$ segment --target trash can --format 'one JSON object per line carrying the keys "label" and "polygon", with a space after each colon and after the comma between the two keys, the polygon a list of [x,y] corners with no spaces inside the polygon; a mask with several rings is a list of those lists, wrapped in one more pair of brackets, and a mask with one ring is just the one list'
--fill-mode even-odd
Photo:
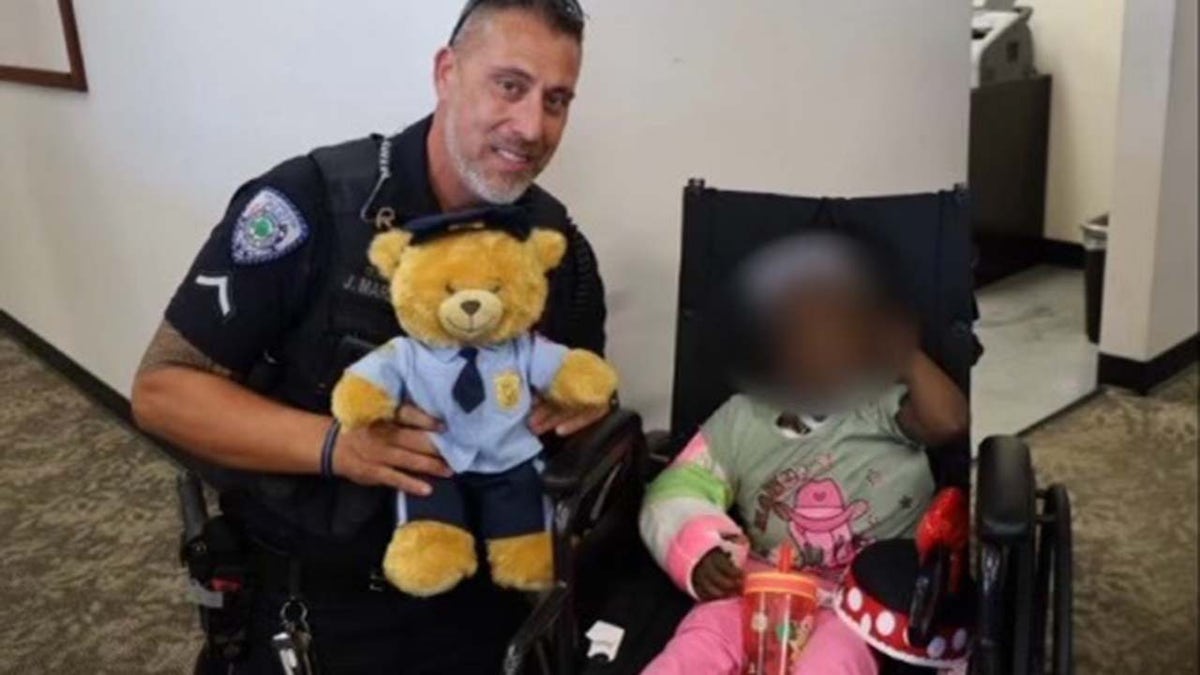
{"label": "trash can", "polygon": [[1107,245],[1109,214],[1104,214],[1086,222],[1081,225],[1085,255],[1085,303],[1086,331],[1089,341],[1095,344],[1099,342]]}

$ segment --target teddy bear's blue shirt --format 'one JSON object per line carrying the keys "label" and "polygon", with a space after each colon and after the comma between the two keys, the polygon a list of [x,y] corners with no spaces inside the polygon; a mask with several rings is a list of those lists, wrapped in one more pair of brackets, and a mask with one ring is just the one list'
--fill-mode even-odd
{"label": "teddy bear's blue shirt", "polygon": [[527,421],[531,408],[532,390],[547,390],[560,369],[569,349],[535,334],[527,334],[507,342],[479,348],[476,363],[482,376],[485,393],[485,401],[470,413],[465,412],[454,399],[452,389],[466,362],[458,347],[434,348],[405,337],[397,337],[352,365],[348,371],[371,382],[399,400],[407,400],[445,423],[446,431],[431,435],[441,454],[454,472],[501,473],[537,456],[541,450],[541,443],[528,428]]}

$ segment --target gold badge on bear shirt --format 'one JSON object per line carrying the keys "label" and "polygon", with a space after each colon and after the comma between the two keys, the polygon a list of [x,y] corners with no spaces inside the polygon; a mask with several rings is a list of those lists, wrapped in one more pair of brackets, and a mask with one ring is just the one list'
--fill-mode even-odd
{"label": "gold badge on bear shirt", "polygon": [[494,380],[494,384],[496,399],[500,408],[507,411],[515,410],[520,402],[522,381],[520,376],[517,372],[510,370],[497,375]]}

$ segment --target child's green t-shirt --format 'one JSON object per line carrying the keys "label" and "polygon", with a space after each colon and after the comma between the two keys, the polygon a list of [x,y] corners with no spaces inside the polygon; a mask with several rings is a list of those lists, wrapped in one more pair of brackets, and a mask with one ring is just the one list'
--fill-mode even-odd
{"label": "child's green t-shirt", "polygon": [[755,553],[764,558],[774,557],[783,541],[792,541],[796,549],[798,567],[833,574],[844,568],[858,550],[872,541],[911,536],[936,488],[924,448],[906,437],[896,418],[907,389],[897,386],[876,402],[855,411],[821,420],[803,418],[781,425],[782,412],[743,394],[733,397],[702,426],[712,460],[723,469],[733,493],[732,498]]}

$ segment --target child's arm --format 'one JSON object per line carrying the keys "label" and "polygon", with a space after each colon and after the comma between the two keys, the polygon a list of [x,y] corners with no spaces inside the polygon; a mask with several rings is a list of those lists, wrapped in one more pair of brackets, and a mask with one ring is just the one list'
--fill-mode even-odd
{"label": "child's arm", "polygon": [[908,387],[908,394],[904,400],[897,415],[897,422],[908,437],[926,446],[935,447],[960,439],[968,433],[970,417],[969,403],[956,384],[922,351],[916,350],[901,378]]}
{"label": "child's arm", "polygon": [[[734,490],[725,471],[709,452],[708,442],[702,432],[697,434],[671,466],[665,470],[649,486],[639,521],[642,537],[657,561],[680,588],[701,600],[726,595],[740,585],[740,572],[732,562],[708,554],[733,547],[729,540],[743,538],[741,529],[726,513],[733,501]],[[699,565],[709,572],[697,585],[695,573]]]}

